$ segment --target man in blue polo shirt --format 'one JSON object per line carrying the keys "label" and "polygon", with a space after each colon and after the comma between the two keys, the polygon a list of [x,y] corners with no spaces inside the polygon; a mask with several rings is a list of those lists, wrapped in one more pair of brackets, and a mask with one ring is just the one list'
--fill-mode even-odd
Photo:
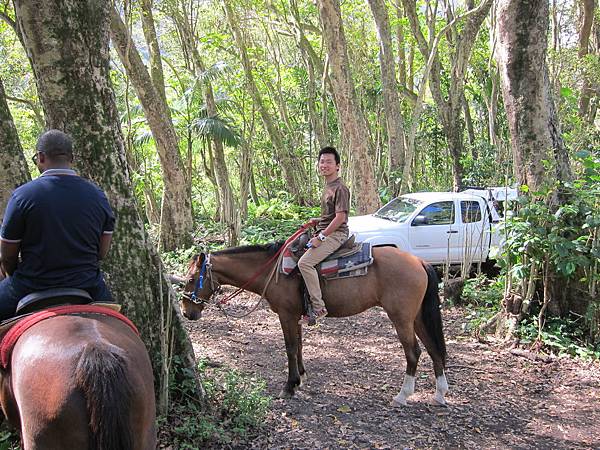
{"label": "man in blue polo shirt", "polygon": [[41,173],[40,177],[17,188],[13,193],[7,205],[0,235],[0,258],[2,271],[9,276],[0,282],[0,320],[12,317],[20,299],[30,293],[53,288],[77,288],[85,290],[97,301],[108,301],[112,298],[99,269],[99,260],[106,256],[111,241],[115,218],[105,194],[94,184],[80,177],[71,167],[73,157],[71,137],[59,130],[49,130],[38,139],[34,160]]}

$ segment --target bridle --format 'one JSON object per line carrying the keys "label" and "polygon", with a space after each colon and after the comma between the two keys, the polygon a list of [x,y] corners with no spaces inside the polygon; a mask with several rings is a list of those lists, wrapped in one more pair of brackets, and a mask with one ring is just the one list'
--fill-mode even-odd
{"label": "bridle", "polygon": [[[221,292],[222,288],[220,284],[214,280],[212,272],[212,265],[210,261],[210,254],[206,254],[204,258],[200,271],[200,273],[195,283],[195,287],[191,294],[183,292],[182,297],[197,305],[205,305],[211,303],[213,297]],[[205,280],[210,282],[212,291],[208,299],[205,299],[198,296],[198,292],[203,288]]]}

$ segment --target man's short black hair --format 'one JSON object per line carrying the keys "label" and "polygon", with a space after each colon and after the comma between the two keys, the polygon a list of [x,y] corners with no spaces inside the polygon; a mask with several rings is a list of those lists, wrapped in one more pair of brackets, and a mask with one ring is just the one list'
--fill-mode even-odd
{"label": "man's short black hair", "polygon": [[46,154],[51,160],[63,159],[66,160],[72,160],[73,153],[72,152],[72,140],[69,135],[59,130],[52,129],[43,133],[38,139],[36,147],[36,151]]}
{"label": "man's short black hair", "polygon": [[320,159],[321,155],[326,154],[333,154],[335,158],[336,164],[340,164],[341,158],[340,160],[340,156],[338,152],[335,148],[330,146],[326,146],[321,149],[318,155],[318,160]]}

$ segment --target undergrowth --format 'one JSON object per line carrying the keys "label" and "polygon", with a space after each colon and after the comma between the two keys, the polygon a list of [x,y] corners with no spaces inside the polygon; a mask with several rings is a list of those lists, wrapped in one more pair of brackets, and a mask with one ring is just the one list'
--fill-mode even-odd
{"label": "undergrowth", "polygon": [[[534,314],[520,323],[516,331],[516,335],[521,345],[530,346],[541,343],[541,350],[551,354],[560,355],[568,355],[588,360],[593,359],[600,360],[600,342],[594,340],[594,337],[585,332],[584,317],[573,313],[564,317],[558,318],[548,318],[545,322],[538,342],[538,329],[537,314]],[[465,305],[467,323],[463,327],[463,331],[470,333],[479,332],[484,324],[502,309],[505,277],[501,276],[494,280],[487,279],[484,275],[466,280],[462,296],[462,300]]]}
{"label": "undergrowth", "polygon": [[191,377],[186,377],[186,381],[172,388],[178,398],[173,404],[168,416],[159,418],[159,439],[173,448],[182,449],[198,449],[211,445],[215,446],[240,445],[248,438],[259,431],[268,413],[271,401],[270,397],[266,395],[266,383],[261,379],[243,374],[233,369],[210,368],[206,360],[201,360],[198,365],[199,383],[206,396],[202,400],[196,397],[196,386]]}

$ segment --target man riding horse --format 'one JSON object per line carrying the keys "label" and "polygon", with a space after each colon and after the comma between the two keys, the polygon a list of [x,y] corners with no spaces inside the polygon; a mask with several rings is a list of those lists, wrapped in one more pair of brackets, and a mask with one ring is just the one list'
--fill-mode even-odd
{"label": "man riding horse", "polygon": [[[12,317],[20,299],[33,292],[56,288],[77,288],[87,291],[95,301],[111,301],[112,297],[99,270],[99,260],[105,257],[109,248],[115,221],[114,215],[104,192],[94,184],[80,177],[71,167],[73,158],[71,137],[58,130],[50,130],[41,135],[37,143],[34,161],[41,173],[40,177],[17,188],[13,193],[7,205],[0,237],[0,257],[2,271],[9,276],[0,282],[0,321]],[[18,262],[19,252],[22,258]]]}
{"label": "man riding horse", "polygon": [[[350,203],[350,193],[339,175],[340,165],[340,155],[334,147],[323,147],[319,153],[318,158],[318,167],[320,175],[324,177],[326,184],[321,195],[321,217],[316,226],[318,234],[311,239],[308,244],[309,248],[299,261],[298,266],[306,285],[315,314],[315,322],[325,317],[328,313],[322,297],[318,274],[315,266],[337,250],[347,240],[349,231],[347,221]],[[308,316],[303,316],[299,323],[306,324],[313,324]]]}

